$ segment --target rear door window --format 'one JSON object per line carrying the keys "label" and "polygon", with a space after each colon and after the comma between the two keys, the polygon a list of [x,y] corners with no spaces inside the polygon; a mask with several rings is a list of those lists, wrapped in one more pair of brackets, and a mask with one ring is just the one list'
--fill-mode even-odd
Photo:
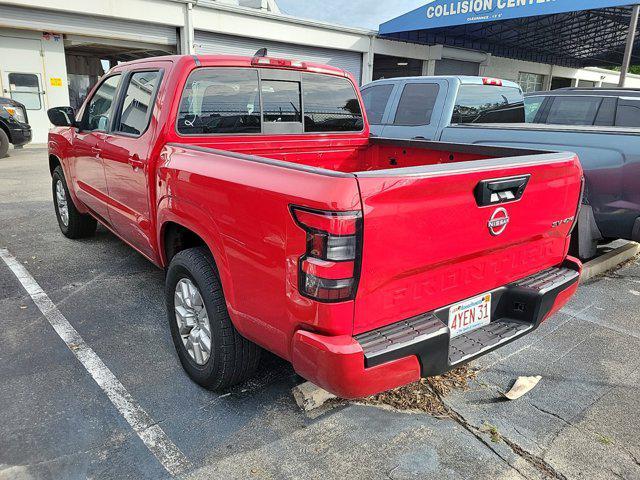
{"label": "rear door window", "polygon": [[625,127],[640,127],[640,99],[628,99],[620,98],[616,115],[615,125]]}
{"label": "rear door window", "polygon": [[348,79],[322,75],[304,74],[303,82],[304,132],[329,132],[360,131],[363,127],[363,116],[355,89],[352,83]]}
{"label": "rear door window", "polygon": [[570,96],[563,97],[558,96],[554,98],[547,117],[546,124],[573,125],[581,125],[586,126],[594,124],[599,109],[602,101],[602,97]]}
{"label": "rear door window", "polygon": [[179,133],[196,135],[203,134],[240,134],[261,133],[261,118],[258,74],[256,70],[250,69],[215,68],[195,69],[189,77],[185,86],[180,105],[177,122],[177,129]]}
{"label": "rear door window", "polygon": [[410,126],[427,125],[431,124],[431,118],[439,92],[439,85],[427,83],[408,83],[404,88],[400,99],[393,124]]}
{"label": "rear door window", "polygon": [[362,97],[367,116],[370,123],[376,125],[382,124],[385,111],[394,87],[394,84],[383,84],[381,85],[372,85],[362,90]]}
{"label": "rear door window", "polygon": [[459,87],[451,123],[521,123],[525,121],[525,112],[522,92],[519,88],[490,85],[463,85]]}
{"label": "rear door window", "polygon": [[132,135],[140,136],[147,129],[153,108],[153,103],[160,78],[160,71],[146,71],[144,72],[135,72],[130,76],[125,95],[122,104],[120,117],[116,122],[116,131]]}

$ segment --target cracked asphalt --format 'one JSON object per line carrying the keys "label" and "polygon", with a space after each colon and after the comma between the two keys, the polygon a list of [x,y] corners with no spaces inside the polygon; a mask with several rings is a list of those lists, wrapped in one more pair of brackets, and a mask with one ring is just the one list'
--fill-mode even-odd
{"label": "cracked asphalt", "polygon": [[[46,151],[25,148],[0,161],[0,244],[25,266],[62,313],[139,404],[184,454],[193,468],[184,477],[192,479],[226,478],[507,479],[640,479],[640,431],[638,427],[640,370],[640,262],[636,261],[587,283],[564,309],[534,333],[475,362],[480,374],[469,390],[455,392],[443,398],[451,417],[444,419],[350,403],[305,415],[295,404],[290,389],[301,381],[288,364],[268,355],[255,378],[222,396],[202,389],[191,382],[182,371],[171,344],[163,303],[163,273],[101,227],[95,238],[74,243],[59,234],[52,207]],[[0,479],[160,479],[170,477],[42,315],[5,263],[0,264]],[[501,395],[519,375],[539,375],[544,379],[526,396],[514,402],[501,401]]]}

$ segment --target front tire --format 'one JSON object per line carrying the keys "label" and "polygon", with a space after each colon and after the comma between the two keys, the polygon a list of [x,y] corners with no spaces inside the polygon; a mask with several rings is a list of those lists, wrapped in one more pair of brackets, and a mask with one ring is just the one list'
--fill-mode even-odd
{"label": "front tire", "polygon": [[54,170],[52,176],[52,187],[54,206],[59,226],[62,233],[67,237],[73,239],[78,239],[92,236],[96,233],[97,221],[89,215],[80,213],[77,209],[70,196],[62,168],[61,166],[57,166]]}
{"label": "front tire", "polygon": [[258,366],[261,350],[257,345],[241,336],[232,323],[227,310],[225,300],[213,258],[208,250],[203,247],[185,249],[174,256],[168,268],[165,287],[166,302],[172,338],[182,365],[190,377],[201,386],[216,391],[226,389],[251,377]]}
{"label": "front tire", "polygon": [[8,136],[5,131],[0,128],[0,159],[5,157],[8,156],[8,152],[10,143]]}

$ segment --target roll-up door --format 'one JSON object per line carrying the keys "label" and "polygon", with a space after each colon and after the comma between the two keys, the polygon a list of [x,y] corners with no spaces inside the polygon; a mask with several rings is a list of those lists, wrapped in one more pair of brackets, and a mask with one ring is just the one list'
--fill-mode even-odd
{"label": "roll-up door", "polygon": [[357,81],[361,81],[362,53],[356,52],[305,46],[264,40],[252,38],[196,31],[195,36],[196,53],[203,54],[225,54],[251,56],[261,48],[267,48],[269,56],[295,59],[334,66],[352,73]]}
{"label": "roll-up door", "polygon": [[480,63],[473,62],[450,59],[437,60],[435,66],[435,75],[463,75],[478,76]]}
{"label": "roll-up door", "polygon": [[68,33],[101,37],[132,40],[163,45],[177,45],[177,29],[173,26],[162,25],[112,18],[86,15],[64,12],[44,10],[4,5],[0,5],[0,24],[6,26],[14,28],[23,28],[60,33]]}

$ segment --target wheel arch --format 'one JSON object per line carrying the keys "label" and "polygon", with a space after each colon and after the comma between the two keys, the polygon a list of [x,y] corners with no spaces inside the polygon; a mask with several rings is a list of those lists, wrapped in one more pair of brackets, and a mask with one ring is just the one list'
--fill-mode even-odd
{"label": "wheel arch", "polygon": [[235,304],[234,288],[222,239],[215,222],[207,212],[191,202],[173,197],[165,197],[159,202],[158,215],[157,244],[159,248],[161,266],[166,268],[174,255],[185,249],[204,245],[212,255],[220,279],[227,303],[232,309]]}
{"label": "wheel arch", "polygon": [[59,157],[53,154],[49,154],[49,168],[50,174],[53,174],[53,172],[57,166],[61,166],[64,171],[64,167],[62,167],[62,163]]}
{"label": "wheel arch", "polygon": [[7,136],[9,140],[10,145],[11,144],[13,143],[12,136],[10,130],[3,121],[0,121],[0,129],[2,129]]}

